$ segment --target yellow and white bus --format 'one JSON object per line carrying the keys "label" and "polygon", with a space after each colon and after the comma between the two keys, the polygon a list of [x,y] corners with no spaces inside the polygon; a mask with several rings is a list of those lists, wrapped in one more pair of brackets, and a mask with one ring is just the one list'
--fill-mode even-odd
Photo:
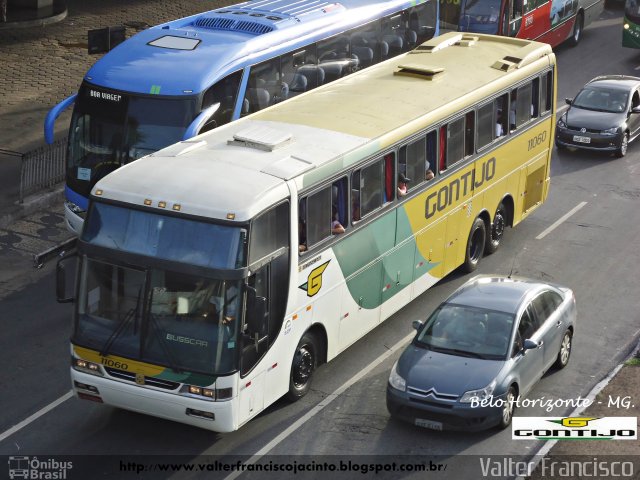
{"label": "yellow and white bus", "polygon": [[[541,204],[547,196],[555,116],[555,57],[548,45],[520,39],[453,33],[429,40],[415,50],[192,139],[174,145],[115,171],[97,183],[77,250],[76,294],[68,297],[65,286],[65,258],[58,265],[57,292],[59,301],[76,301],[71,346],[73,387],[78,397],[222,432],[234,431],[283,395],[295,400],[308,392],[314,368],[334,357],[454,269],[474,270],[483,255],[497,250],[507,226],[515,226]],[[398,179],[410,180],[398,188]]]}

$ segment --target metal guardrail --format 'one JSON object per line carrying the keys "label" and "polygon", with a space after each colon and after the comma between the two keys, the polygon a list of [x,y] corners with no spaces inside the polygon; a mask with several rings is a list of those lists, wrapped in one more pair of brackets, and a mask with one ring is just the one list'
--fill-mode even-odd
{"label": "metal guardrail", "polygon": [[65,175],[67,138],[63,138],[56,141],[52,144],[39,147],[22,155],[20,178],[19,202],[23,203],[26,196],[30,195],[46,188],[49,188],[65,180]]}

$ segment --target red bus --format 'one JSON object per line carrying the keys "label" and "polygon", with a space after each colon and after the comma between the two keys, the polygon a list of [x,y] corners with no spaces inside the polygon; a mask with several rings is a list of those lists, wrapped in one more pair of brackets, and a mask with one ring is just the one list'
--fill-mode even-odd
{"label": "red bus", "polygon": [[441,0],[441,21],[440,26],[442,33],[450,30],[494,34],[540,41],[555,47],[566,40],[572,45],[577,45],[582,35],[582,30],[601,14],[604,6],[604,0]]}

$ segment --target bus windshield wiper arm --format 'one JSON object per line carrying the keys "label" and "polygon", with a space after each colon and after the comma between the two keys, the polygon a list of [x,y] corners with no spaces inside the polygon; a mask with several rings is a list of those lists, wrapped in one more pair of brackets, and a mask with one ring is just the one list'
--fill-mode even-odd
{"label": "bus windshield wiper arm", "polygon": [[139,313],[139,309],[142,290],[140,286],[136,302],[136,306],[131,308],[126,314],[115,330],[111,334],[105,343],[100,352],[99,351],[100,356],[107,356],[112,346],[116,339],[120,336],[127,326],[133,317],[137,318]]}

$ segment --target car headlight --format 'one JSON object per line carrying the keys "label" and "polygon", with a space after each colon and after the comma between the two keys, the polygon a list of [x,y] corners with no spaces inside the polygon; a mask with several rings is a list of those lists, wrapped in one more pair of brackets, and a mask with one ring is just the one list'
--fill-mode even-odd
{"label": "car headlight", "polygon": [[473,401],[481,402],[481,401],[490,399],[492,396],[496,386],[496,379],[487,386],[481,389],[469,391],[465,392],[460,400],[461,403],[470,403]]}
{"label": "car headlight", "polygon": [[604,130],[600,133],[604,134],[609,135],[614,135],[618,133],[618,128],[616,127],[605,130]]}
{"label": "car headlight", "polygon": [[560,128],[564,129],[567,128],[566,121],[566,115],[563,115],[557,122],[557,127]]}
{"label": "car headlight", "polygon": [[389,382],[390,386],[397,390],[404,391],[406,390],[406,380],[398,374],[397,369],[398,364],[397,360],[391,371],[389,378]]}

